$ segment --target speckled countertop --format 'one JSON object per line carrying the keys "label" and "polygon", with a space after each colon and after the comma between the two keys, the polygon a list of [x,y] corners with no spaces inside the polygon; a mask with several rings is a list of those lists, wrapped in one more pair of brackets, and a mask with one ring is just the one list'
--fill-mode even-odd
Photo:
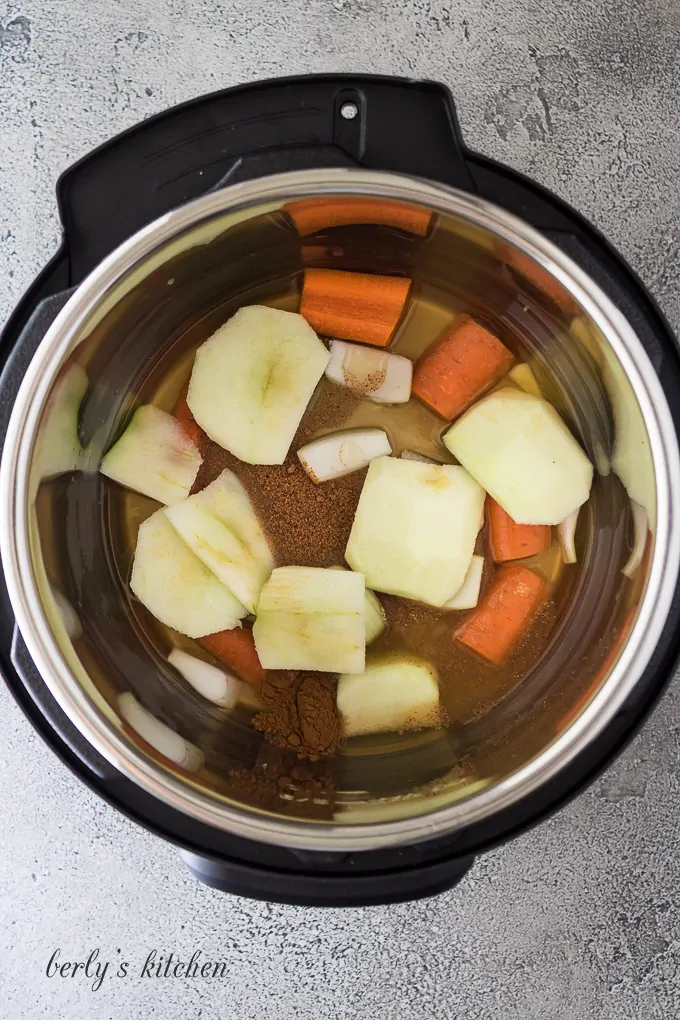
{"label": "speckled countertop", "polygon": [[[680,755],[680,696],[677,680],[639,738],[591,789],[547,824],[479,860],[457,891],[426,902],[360,911],[303,910],[237,900],[198,886],[170,848],[128,822],[73,779],[34,733],[0,685],[0,1014],[10,1020],[140,1020],[156,1016],[168,1020],[352,1020],[361,1018],[473,1020],[674,1020],[680,1013],[680,884],[678,762]],[[676,0],[401,0],[225,0],[0,0],[0,322],[58,244],[54,183],[59,172],[106,138],[152,113],[206,91],[256,78],[312,71],[370,71],[436,78],[451,85],[468,144],[531,175],[579,208],[610,236],[655,294],[675,328],[680,329],[680,13]],[[143,962],[151,950],[226,962],[225,978],[192,980],[140,977]],[[112,966],[98,991],[86,978],[47,978],[46,965],[57,946],[63,961],[84,960],[95,948]],[[127,978],[110,977],[121,960],[130,964]]]}

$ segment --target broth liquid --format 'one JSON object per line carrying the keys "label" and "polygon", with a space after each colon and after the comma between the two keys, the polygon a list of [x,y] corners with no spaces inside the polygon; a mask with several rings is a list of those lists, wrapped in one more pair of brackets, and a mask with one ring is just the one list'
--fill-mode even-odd
{"label": "broth liquid", "polygon": [[[456,463],[440,439],[448,424],[414,398],[404,405],[379,405],[323,378],[305,413],[284,465],[247,465],[206,438],[203,462],[193,491],[202,489],[229,467],[247,488],[273,551],[277,565],[345,566],[344,553],[367,469],[316,486],[302,469],[295,451],[313,438],[345,428],[373,426],[386,430],[396,456],[408,448],[441,463]],[[464,724],[480,718],[514,688],[545,646],[577,576],[578,568],[561,565],[554,532],[552,548],[546,553],[523,562],[553,584],[552,596],[517,649],[502,667],[494,666],[460,647],[453,638],[466,613],[446,611],[393,596],[377,593],[387,613],[388,629],[371,647],[374,651],[410,650],[430,660],[439,672],[442,702],[452,723]],[[236,309],[215,309],[183,334],[153,369],[139,395],[139,401],[153,403],[170,411],[190,376],[195,350]],[[417,359],[458,312],[464,310],[451,294],[430,285],[421,285],[389,351]],[[139,524],[151,513],[148,499],[115,487],[111,517],[123,522],[119,543],[114,541],[114,553],[121,579],[128,581]],[[192,643],[152,620],[136,602],[132,608],[144,629],[153,628],[152,643],[161,649],[178,644],[190,651]],[[258,301],[295,312],[300,294],[293,284],[275,296],[246,295],[238,306]],[[246,684],[244,688],[246,707],[258,708],[257,693]],[[487,556],[482,592],[493,577],[494,568]],[[485,553],[486,524],[478,539],[477,553]],[[415,740],[416,734],[405,734],[399,738],[404,745]],[[377,744],[395,738],[379,735],[370,739]],[[502,336],[503,341],[516,348],[511,337]],[[363,754],[367,738],[360,738]]]}

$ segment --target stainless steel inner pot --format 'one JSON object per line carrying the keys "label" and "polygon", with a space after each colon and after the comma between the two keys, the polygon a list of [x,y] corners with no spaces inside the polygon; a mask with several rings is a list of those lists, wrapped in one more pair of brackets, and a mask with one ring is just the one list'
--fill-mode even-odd
{"label": "stainless steel inner pot", "polygon": [[[0,480],[3,518],[1,550],[10,597],[28,650],[57,702],[94,747],[131,780],[189,816],[244,837],[279,845],[344,850],[396,845],[455,831],[511,805],[554,777],[607,726],[641,675],[661,634],[678,574],[680,458],[670,411],[652,366],[631,326],[584,271],[528,225],[487,202],[425,181],[384,173],[335,168],[277,175],[219,190],[164,216],[120,246],[79,287],[49,330],[26,375],[9,424]],[[596,466],[595,489],[587,510],[585,550],[552,638],[534,666],[488,714],[463,728],[358,741],[332,765],[336,801],[311,820],[290,816],[298,791],[287,788],[279,805],[237,802],[224,779],[231,768],[267,762],[262,740],[241,718],[223,714],[178,680],[129,596],[121,550],[129,536],[123,533],[156,508],[150,500],[135,499],[123,527],[112,486],[96,472],[102,455],[146,393],[172,406],[177,384],[169,366],[188,365],[192,350],[240,305],[275,298],[282,307],[295,308],[305,265],[412,275],[418,294],[447,293],[455,303],[508,329]],[[377,226],[301,239],[281,206],[293,200],[320,195],[367,196],[425,207],[435,214],[428,237],[420,238]],[[119,695],[128,692],[180,737],[164,756],[121,718]],[[632,580],[621,574],[631,536],[630,499],[646,511],[651,537],[643,565]],[[54,406],[78,398],[81,446],[76,472]],[[59,386],[75,365],[76,388]],[[195,772],[195,747],[205,755],[205,766]]]}

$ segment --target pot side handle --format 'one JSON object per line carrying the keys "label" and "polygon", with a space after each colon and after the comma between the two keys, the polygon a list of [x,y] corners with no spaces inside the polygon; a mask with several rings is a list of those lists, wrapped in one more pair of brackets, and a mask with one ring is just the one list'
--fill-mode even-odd
{"label": "pot side handle", "polygon": [[115,247],[151,221],[201,194],[239,181],[291,170],[340,166],[358,166],[424,177],[469,191],[475,190],[449,89],[436,82],[371,75],[311,75],[258,82],[210,94],[163,112],[122,133],[68,169],[57,182],[57,194],[69,262],[69,285],[76,285]]}
{"label": "pot side handle", "polygon": [[[179,854],[195,878],[207,885],[220,891],[248,898],[298,906],[335,907],[354,907],[373,906],[410,901],[435,895],[452,889],[464,878],[474,862],[474,856],[450,857],[433,861],[427,860],[402,868],[357,872],[352,867],[352,857],[361,858],[361,854],[321,854],[323,871],[314,862],[316,855],[311,852],[298,852],[306,869],[300,873],[259,867],[239,861],[210,858],[182,849]],[[337,857],[337,871],[329,867],[333,856]]]}

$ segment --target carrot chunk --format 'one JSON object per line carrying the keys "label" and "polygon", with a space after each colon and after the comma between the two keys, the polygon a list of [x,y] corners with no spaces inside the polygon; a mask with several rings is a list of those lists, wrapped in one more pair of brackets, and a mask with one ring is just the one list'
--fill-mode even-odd
{"label": "carrot chunk", "polygon": [[227,665],[239,678],[254,684],[259,684],[266,679],[267,673],[263,668],[258,657],[251,629],[237,627],[233,629],[215,633],[202,638],[198,641],[204,648]]}
{"label": "carrot chunk", "polygon": [[444,332],[431,348],[421,357],[416,366],[413,382],[412,392],[444,419],[451,420],[458,415],[504,375],[511,367],[514,359],[512,354],[495,335],[467,315],[461,315]]}
{"label": "carrot chunk", "polygon": [[420,236],[425,236],[429,229],[433,214],[424,208],[396,201],[345,196],[323,197],[304,199],[285,204],[283,208],[291,218],[300,236],[307,236],[320,230],[340,226],[363,224],[387,225]]}
{"label": "carrot chunk", "polygon": [[497,563],[501,563],[524,558],[546,551],[550,547],[551,529],[546,525],[531,525],[517,524],[503,509],[498,503],[489,496],[486,503],[487,518],[489,526],[489,542],[492,559]]}
{"label": "carrot chunk", "polygon": [[457,631],[456,640],[465,647],[489,661],[498,665],[502,664],[529,626],[549,591],[549,585],[523,565],[509,565],[501,568],[481,602]]}
{"label": "carrot chunk", "polygon": [[187,401],[187,397],[188,385],[183,388],[173,410],[173,414],[182,427],[185,434],[194,444],[202,452],[203,442],[205,438],[205,434],[196,421],[189,408]]}
{"label": "carrot chunk", "polygon": [[301,314],[319,334],[372,344],[383,347],[389,344],[403,312],[412,282],[410,279],[323,269],[310,269],[305,272],[300,310]]}

